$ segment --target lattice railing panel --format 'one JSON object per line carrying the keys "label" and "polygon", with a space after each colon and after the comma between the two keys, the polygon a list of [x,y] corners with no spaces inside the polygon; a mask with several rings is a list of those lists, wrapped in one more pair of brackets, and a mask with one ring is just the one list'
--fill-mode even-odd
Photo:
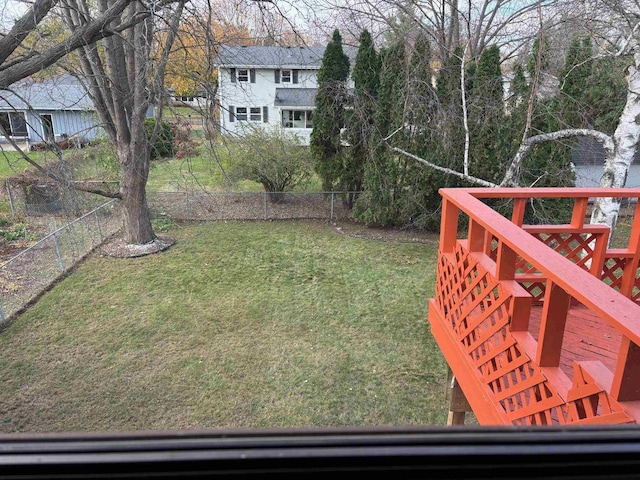
{"label": "lattice railing panel", "polygon": [[603,266],[603,270],[601,278],[608,285],[616,290],[620,290],[625,266],[627,259],[625,258],[607,258]]}
{"label": "lattice railing panel", "polygon": [[[474,371],[479,382],[490,390],[503,411],[501,413],[515,425],[541,425],[596,422],[601,420],[595,418],[606,416],[607,423],[624,423],[632,421],[607,394],[583,376],[574,381],[573,398],[568,403],[563,399],[539,367],[526,353],[523,347],[516,341],[509,328],[510,319],[509,312],[514,297],[457,241],[454,254],[440,255],[437,285],[437,303],[466,356],[468,367]],[[566,239],[568,249],[572,243],[570,239]]]}
{"label": "lattice railing panel", "polygon": [[631,298],[637,303],[640,303],[640,269],[639,267],[636,271],[636,277],[634,287]]}
{"label": "lattice railing panel", "polygon": [[[545,244],[555,251],[587,271],[594,254],[593,248],[598,237],[597,233],[544,233],[530,232],[531,235]],[[535,273],[540,273],[536,268],[524,259],[519,257],[516,264],[516,272],[528,274]]]}
{"label": "lattice railing panel", "polygon": [[546,286],[546,282],[523,282],[521,285],[533,298],[534,303],[541,303],[544,299],[545,292]]}

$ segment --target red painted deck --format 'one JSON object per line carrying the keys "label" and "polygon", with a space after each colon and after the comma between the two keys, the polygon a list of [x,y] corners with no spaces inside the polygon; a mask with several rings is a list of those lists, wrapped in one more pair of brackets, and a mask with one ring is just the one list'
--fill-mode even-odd
{"label": "red painted deck", "polygon": [[[442,189],[443,203],[436,291],[428,309],[431,330],[445,357],[466,400],[481,424],[519,425],[640,423],[640,235],[640,189]],[[590,202],[596,197],[636,198],[636,210],[627,245],[622,248],[609,248],[610,229],[606,226],[585,224],[585,215]],[[573,198],[573,210],[570,223],[554,225],[524,225],[527,204],[535,198]],[[482,200],[495,198],[514,199],[511,219],[505,218]],[[467,239],[460,239],[461,218],[468,227]]]}
{"label": "red painted deck", "polygon": [[[560,358],[560,368],[569,378],[573,378],[573,362],[596,360],[600,361],[613,372],[615,367],[621,341],[621,334],[595,314],[582,305],[570,307],[568,314],[562,351]],[[529,331],[536,341],[538,341],[542,310],[542,306],[532,307]]]}

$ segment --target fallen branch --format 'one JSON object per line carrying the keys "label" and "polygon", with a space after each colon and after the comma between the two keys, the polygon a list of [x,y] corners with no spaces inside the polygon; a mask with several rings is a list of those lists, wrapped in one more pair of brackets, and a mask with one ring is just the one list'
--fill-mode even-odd
{"label": "fallen branch", "polygon": [[547,142],[578,137],[592,137],[602,142],[604,149],[608,152],[613,152],[614,146],[613,139],[608,135],[596,130],[586,129],[567,129],[533,136],[528,138],[522,142],[508,169],[499,187],[511,187],[518,186],[516,179],[520,176],[518,174],[524,160],[533,146]]}

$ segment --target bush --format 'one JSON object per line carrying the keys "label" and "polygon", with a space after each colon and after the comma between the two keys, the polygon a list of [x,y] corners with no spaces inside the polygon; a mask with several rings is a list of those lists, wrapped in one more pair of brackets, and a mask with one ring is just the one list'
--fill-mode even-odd
{"label": "bush", "polygon": [[161,124],[161,128],[158,129],[156,133],[155,141],[151,142],[151,138],[155,128],[156,122],[155,118],[147,118],[145,121],[145,129],[147,136],[147,138],[150,142],[150,156],[152,160],[157,158],[173,156],[174,150],[175,134],[170,124],[163,121]]}
{"label": "bush", "polygon": [[244,179],[250,180],[260,183],[269,195],[271,202],[280,202],[284,198],[281,193],[292,189],[310,178],[313,168],[313,162],[309,147],[303,146],[297,137],[286,133],[280,129],[268,129],[258,128],[254,131],[246,134],[240,142],[236,157],[231,165],[229,175],[236,181]]}

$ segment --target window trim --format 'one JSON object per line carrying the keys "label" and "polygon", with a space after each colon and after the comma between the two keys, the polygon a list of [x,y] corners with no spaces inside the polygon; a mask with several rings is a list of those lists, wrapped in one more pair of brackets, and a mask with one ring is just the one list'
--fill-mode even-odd
{"label": "window trim", "polygon": [[249,69],[237,69],[237,81],[240,82],[244,82],[249,83],[250,79],[250,73]]}
{"label": "window trim", "polygon": [[262,120],[262,108],[260,107],[249,107],[249,121],[254,122],[261,122]]}
{"label": "window trim", "polygon": [[[237,121],[247,121],[248,119],[248,111],[249,113],[248,107],[236,107],[235,112],[235,117]],[[241,118],[241,116],[243,117],[245,118]],[[240,111],[243,110],[243,112]]]}
{"label": "window trim", "polygon": [[[294,129],[311,130],[313,127],[312,119],[313,117],[313,109],[282,109],[280,117],[281,117],[281,126],[285,129]],[[296,112],[300,112],[304,114],[303,118],[299,120],[295,120],[294,116]],[[296,122],[302,122],[305,126],[294,126]],[[289,112],[289,119],[285,120],[284,116],[286,112]]]}
{"label": "window trim", "polygon": [[[9,137],[14,138],[20,139],[29,137],[28,125],[26,117],[26,113],[22,111],[1,111],[0,115],[6,115],[7,123],[9,127],[8,131]],[[14,121],[11,117],[17,115],[21,115],[24,126],[24,134],[15,134]]]}

